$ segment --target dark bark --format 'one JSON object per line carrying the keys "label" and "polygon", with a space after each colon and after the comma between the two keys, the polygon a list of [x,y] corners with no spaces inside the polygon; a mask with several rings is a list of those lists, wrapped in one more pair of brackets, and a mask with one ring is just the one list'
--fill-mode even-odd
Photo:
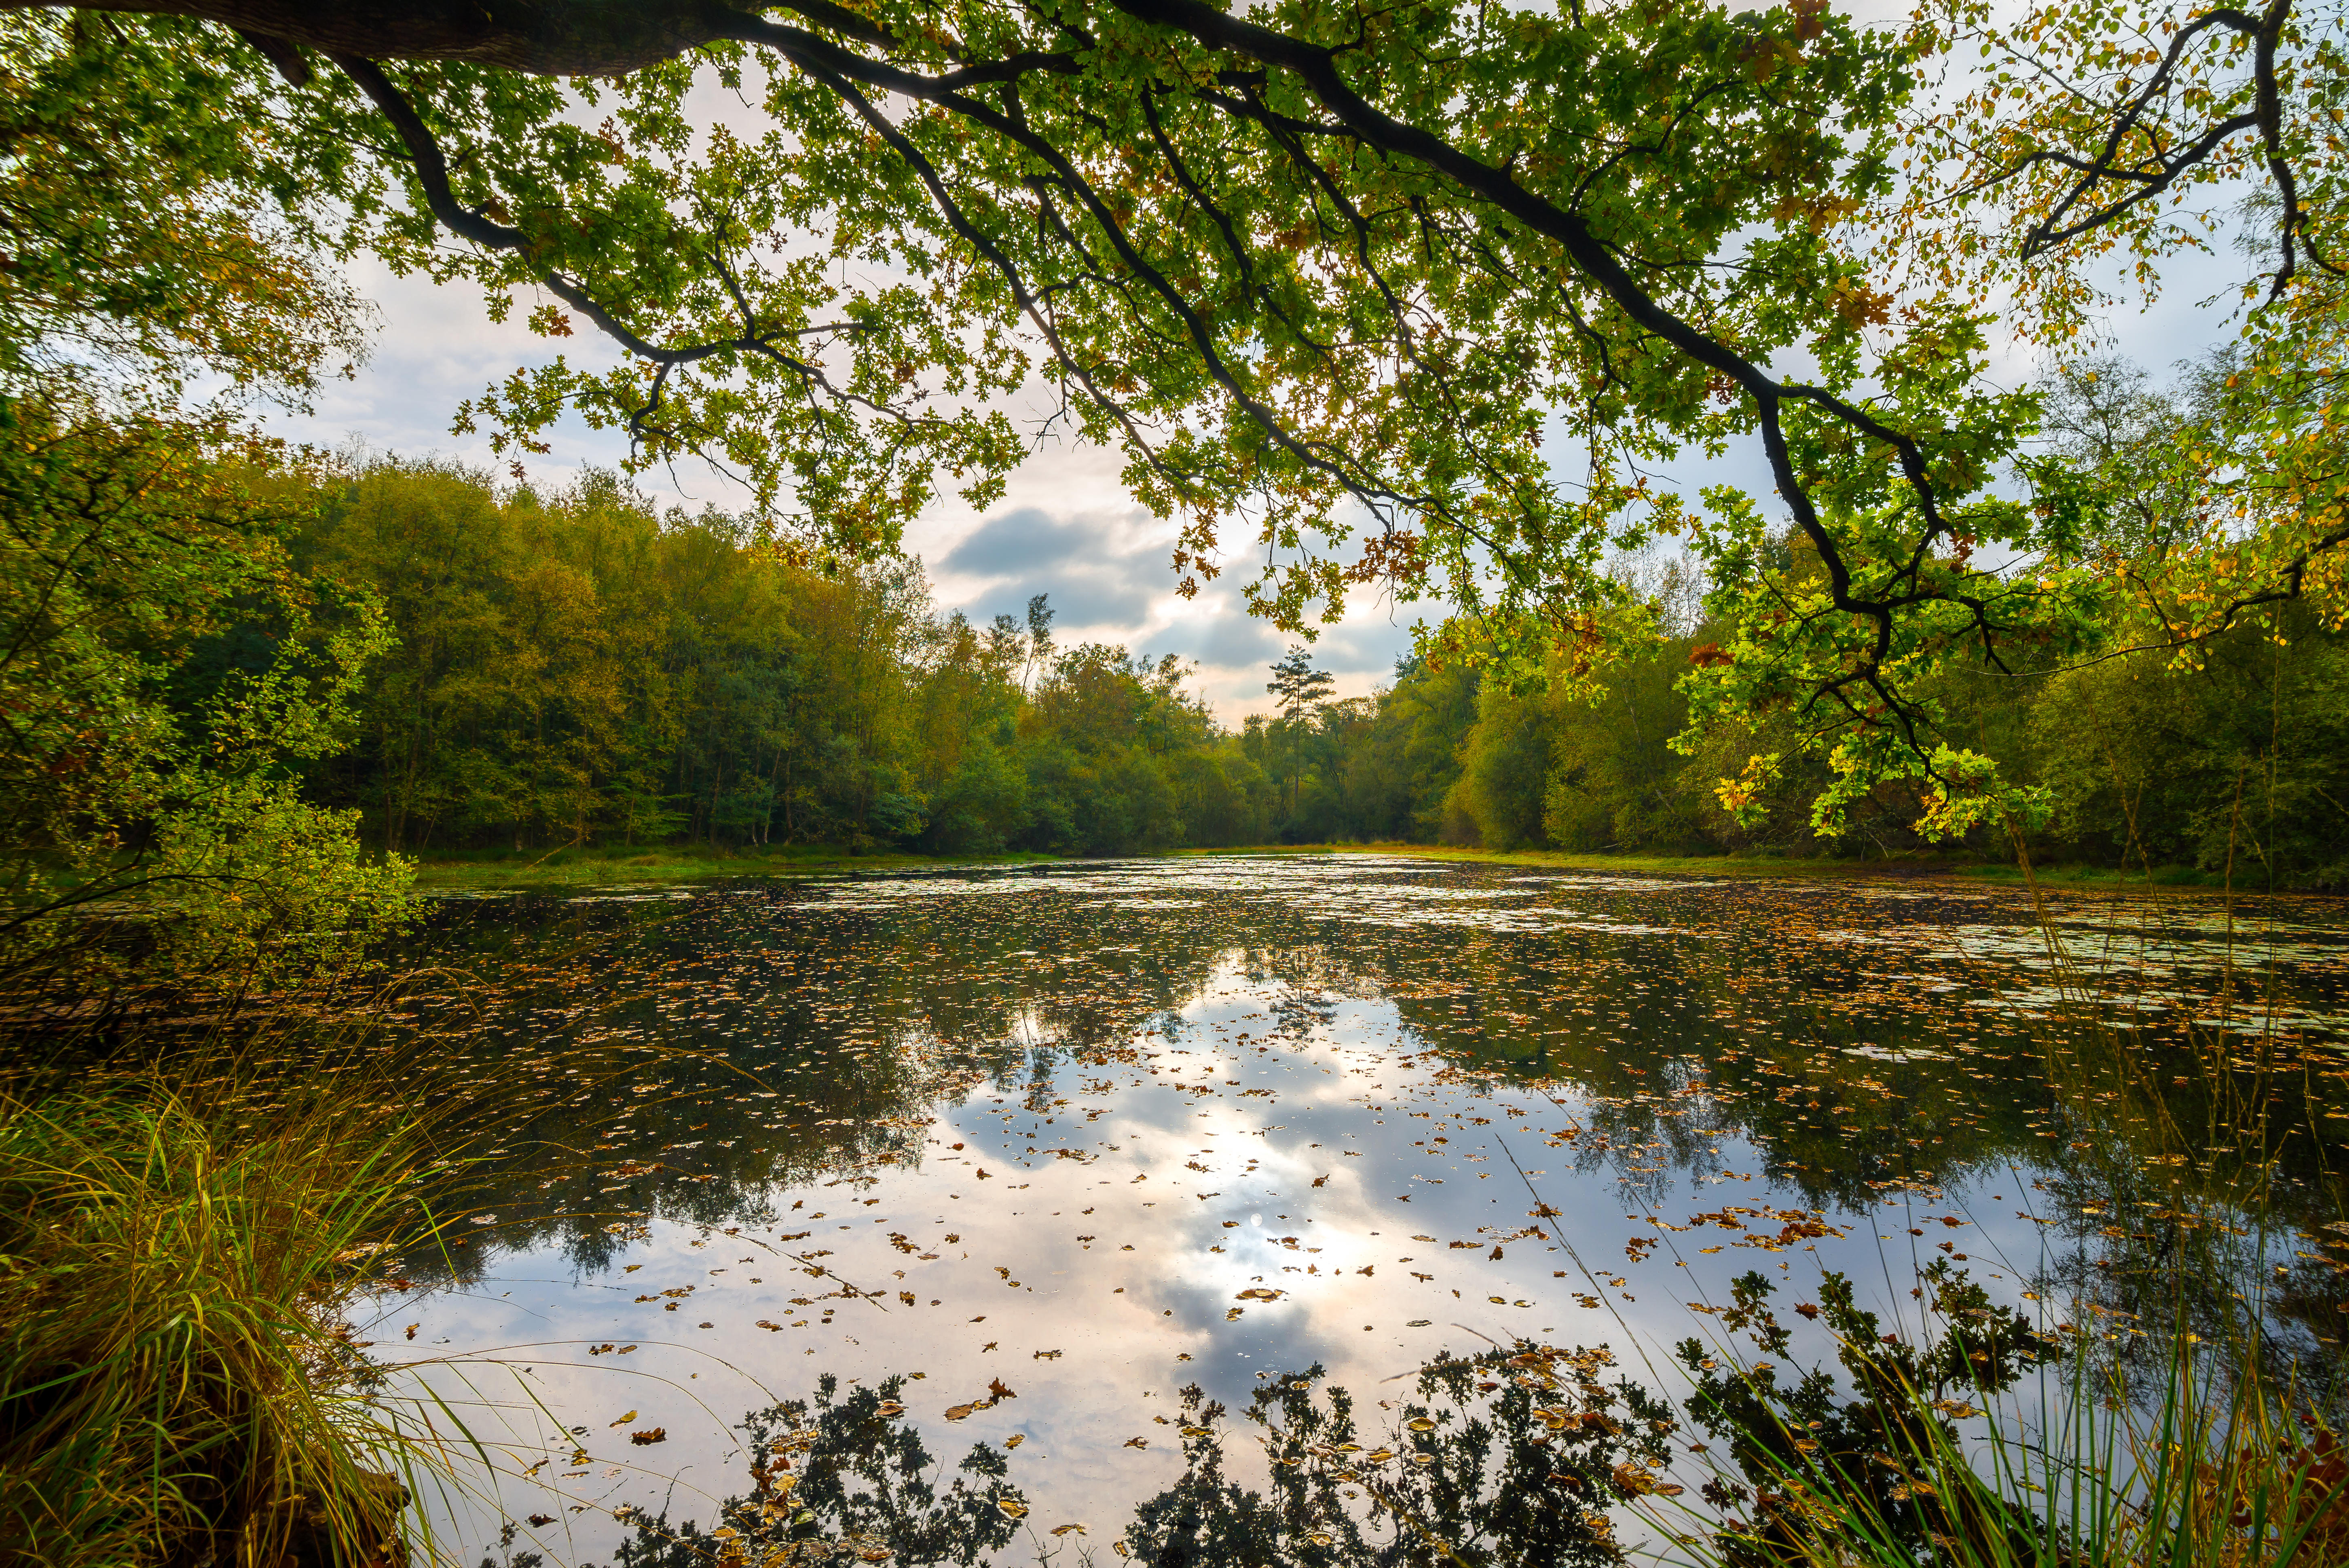
{"label": "dark bark", "polygon": [[[378,59],[459,59],[538,75],[619,75],[644,67],[726,36],[740,15],[714,0],[87,0],[84,9],[181,15],[216,22],[246,35],[283,71],[299,57],[281,46]],[[0,0],[0,9],[34,9],[23,0]]]}

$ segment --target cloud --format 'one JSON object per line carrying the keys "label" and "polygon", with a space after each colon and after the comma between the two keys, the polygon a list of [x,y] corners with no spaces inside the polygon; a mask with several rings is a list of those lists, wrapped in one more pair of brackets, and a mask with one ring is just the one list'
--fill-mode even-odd
{"label": "cloud", "polygon": [[937,560],[937,569],[945,579],[971,585],[948,595],[980,622],[1002,613],[1022,618],[1027,602],[1036,593],[1049,594],[1058,633],[1084,633],[1130,644],[1152,620],[1154,603],[1171,590],[1173,580],[1166,550],[1147,513],[1133,509],[1096,509],[1059,516],[1036,506],[1025,506],[988,518],[951,544]]}
{"label": "cloud", "polygon": [[1341,676],[1365,674],[1380,677],[1390,676],[1397,659],[1412,648],[1411,622],[1399,615],[1393,618],[1366,608],[1355,617],[1325,630],[1311,648],[1314,664]]}
{"label": "cloud", "polygon": [[1099,550],[1109,531],[1084,520],[1053,518],[1037,507],[1024,507],[984,521],[944,555],[938,563],[943,570],[959,574],[995,579],[1030,573],[1046,566],[1089,561]]}
{"label": "cloud", "polygon": [[1184,640],[1191,645],[1180,650],[1209,668],[1230,669],[1240,666],[1269,665],[1285,653],[1288,640],[1268,623],[1248,615],[1237,605],[1209,623],[1204,635]]}
{"label": "cloud", "polygon": [[[1295,639],[1245,613],[1236,574],[1206,583],[1195,600],[1176,597],[1171,558],[1175,526],[1135,504],[1121,480],[1122,458],[1114,450],[1054,438],[1009,476],[1005,498],[991,513],[978,514],[950,492],[907,528],[905,547],[926,560],[940,609],[959,609],[982,624],[999,613],[1021,618],[1032,594],[1048,594],[1061,643],[1099,639],[1156,656],[1171,653],[1199,666],[1193,686],[1226,723],[1268,708],[1267,669]],[[314,412],[274,420],[282,434],[334,449],[354,437],[376,451],[440,455],[506,475],[482,435],[453,436],[448,425],[455,407],[520,365],[540,365],[566,351],[574,363],[616,364],[618,353],[593,333],[555,345],[528,332],[518,311],[503,323],[492,322],[477,290],[393,276],[378,261],[362,257],[351,265],[352,281],[382,312],[371,357],[354,380],[323,387]],[[1338,676],[1340,696],[1358,695],[1386,676],[1409,632],[1390,623],[1389,605],[1364,601],[1344,624],[1325,629],[1313,647],[1316,663]],[[551,433],[555,452],[526,459],[529,480],[543,488],[561,487],[587,464],[615,465],[626,453],[625,437],[566,417]],[[727,480],[689,463],[640,476],[639,485],[663,501],[740,507],[745,500]],[[1035,417],[1025,397],[1013,399],[1015,418]]]}

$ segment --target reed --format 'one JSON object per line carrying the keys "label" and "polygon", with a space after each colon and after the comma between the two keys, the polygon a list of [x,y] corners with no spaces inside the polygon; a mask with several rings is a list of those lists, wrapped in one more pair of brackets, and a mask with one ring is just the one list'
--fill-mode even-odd
{"label": "reed", "polygon": [[[2067,1004],[2046,1035],[2048,1080],[2085,1135],[2072,1145],[2104,1212],[2152,1211],[2173,1223],[2133,1266],[2144,1313],[2107,1313],[2087,1295],[2054,1334],[1923,1277],[1926,1320],[1890,1336],[1830,1289],[1821,1295],[1844,1371],[1841,1392],[1778,1386],[1764,1363],[1721,1342],[1682,1351],[1697,1380],[1690,1412],[1726,1440],[1700,1494],[1713,1508],[1643,1506],[1671,1560],[1700,1568],[2331,1568],[2349,1563],[2349,1454],[2333,1429],[2342,1398],[2334,1367],[2302,1365],[2267,1321],[2275,1173],[2291,1155],[2324,1200],[2338,1198],[2303,1043],[2276,1026],[2290,1010],[2274,966],[2258,963],[2259,929],[2239,930],[2229,901],[2226,962],[2216,996],[2170,999],[2177,1046],[2159,1051],[2108,1021],[2163,991],[2144,965],[2085,964],[2044,903],[2027,855],[2017,853],[2054,978]],[[1758,1351],[1784,1356],[1785,1341],[1759,1304],[1747,1303],[1742,1327]],[[2199,1118],[2180,1121],[2162,1085],[2196,1084]],[[2149,908],[2144,930],[2118,933],[2141,954],[2159,934]],[[2244,1224],[2210,1223],[2211,1212],[2232,1209]],[[2239,943],[2249,936],[2253,964],[2238,968]]]}
{"label": "reed", "polygon": [[1702,1494],[1728,1518],[1702,1517],[1694,1509],[1645,1507],[1648,1521],[1680,1549],[1666,1559],[1699,1568],[2336,1568],[2349,1557],[2349,1454],[2324,1428],[2292,1414],[2292,1405],[2180,1337],[2168,1341],[2162,1392],[2149,1402],[2098,1387],[2085,1354],[2069,1358],[2069,1386],[2042,1395],[2030,1408],[1993,1409],[1968,1434],[1937,1414],[1947,1404],[1929,1387],[1892,1381],[1870,1389],[1859,1419],[1879,1440],[1862,1448],[1815,1441],[1809,1424],[1765,1399],[1745,1402],[1734,1443],[1742,1475],[1715,1474]]}
{"label": "reed", "polygon": [[305,1078],[182,1066],[105,1072],[68,1088],[0,1089],[0,1563],[76,1568],[103,1564],[367,1564],[404,1561],[398,1524],[406,1493],[451,1473],[450,1439],[387,1401],[345,1317],[367,1282],[369,1261],[391,1249],[432,1245],[440,1229],[424,1179],[432,1161],[430,1124],[350,1069]]}

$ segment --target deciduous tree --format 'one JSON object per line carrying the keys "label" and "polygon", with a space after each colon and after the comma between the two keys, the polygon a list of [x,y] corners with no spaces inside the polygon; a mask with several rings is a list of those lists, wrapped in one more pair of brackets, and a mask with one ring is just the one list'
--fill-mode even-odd
{"label": "deciduous tree", "polygon": [[[1914,779],[1939,831],[2036,805],[1943,732],[1930,673],[1956,660],[2020,674],[2075,660],[2120,636],[2188,648],[2270,603],[2303,596],[2337,616],[2344,522],[2336,471],[2340,15],[2281,0],[2258,13],[2100,0],[2001,23],[1971,0],[1941,0],[1905,30],[1872,31],[1812,0],[1757,12],[1696,4],[1509,7],[1296,0],[1240,11],[1193,0],[1076,0],[1016,8],[964,1],[502,0],[326,6],[285,0],[116,0],[71,24],[94,42],[242,36],[249,69],[218,89],[222,112],[282,127],[254,180],[403,268],[475,282],[552,337],[599,330],[623,362],[521,371],[460,411],[510,452],[533,450],[565,410],[626,431],[639,465],[697,453],[742,477],[771,517],[854,552],[885,548],[943,479],[984,505],[1026,448],[998,400],[1034,379],[1058,393],[1051,420],[1123,451],[1133,493],[1185,526],[1174,561],[1187,592],[1249,542],[1265,549],[1250,603],[1293,629],[1372,582],[1472,610],[1501,674],[1586,669],[1603,651],[1609,543],[1680,532],[1712,569],[1722,637],[1692,681],[1698,719],[1791,707],[1802,742],[1832,755],[1823,826],[1885,778]],[[2150,268],[2200,234],[2178,217],[2247,192],[2259,250],[2237,364],[2178,459],[2196,508],[2193,539],[2147,574],[2108,545],[2116,497],[2077,466],[2025,449],[2038,399],[1982,374],[2000,318],[2067,353],[2108,257]],[[1754,445],[1775,493],[1711,490],[1702,512],[1643,470],[1659,459]],[[1783,521],[1804,544],[1785,566],[1768,559]],[[698,83],[744,106],[713,115]]]}

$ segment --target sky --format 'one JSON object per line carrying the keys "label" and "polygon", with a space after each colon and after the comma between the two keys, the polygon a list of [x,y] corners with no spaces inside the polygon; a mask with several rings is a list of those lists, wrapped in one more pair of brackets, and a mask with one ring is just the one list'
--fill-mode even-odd
{"label": "sky", "polygon": [[[908,528],[903,547],[922,560],[940,610],[960,610],[982,624],[999,613],[1021,618],[1030,595],[1049,593],[1060,642],[1105,641],[1153,657],[1170,653],[1196,665],[1194,685],[1226,724],[1268,708],[1268,667],[1298,640],[1246,614],[1238,592],[1250,569],[1244,552],[1190,602],[1176,595],[1171,560],[1176,526],[1139,508],[1119,481],[1116,452],[1053,438],[1040,443],[1010,478],[1005,498],[979,512],[947,492]],[[556,344],[529,333],[518,309],[503,324],[491,321],[477,287],[395,276],[369,256],[353,263],[352,280],[378,313],[371,356],[351,380],[328,384],[308,412],[277,419],[280,433],[328,448],[444,458],[502,472],[485,438],[450,434],[450,416],[460,404],[514,370],[566,352],[574,362],[613,363],[617,354],[588,334]],[[2199,353],[2225,336],[2231,303],[2205,303],[2241,270],[2237,258],[2220,256],[2171,267],[2167,292],[2150,311],[2126,306],[2106,324],[2124,354],[2163,367]],[[1359,593],[1341,622],[1319,629],[1314,661],[1335,676],[1338,696],[1361,696],[1391,677],[1397,658],[1410,650],[1414,619],[1441,620],[1444,606]],[[572,420],[554,432],[554,451],[528,463],[530,482],[556,490],[587,465],[615,466],[626,451],[623,438]],[[1754,440],[1720,459],[1676,463],[1665,475],[1688,489],[1726,480],[1765,496],[1771,489]],[[736,494],[712,474],[683,467],[636,481],[658,500],[727,506]],[[2029,377],[2030,361],[2008,350],[1993,356],[1992,375],[2009,382]],[[1040,424],[1041,405],[1010,410],[1024,429]]]}

